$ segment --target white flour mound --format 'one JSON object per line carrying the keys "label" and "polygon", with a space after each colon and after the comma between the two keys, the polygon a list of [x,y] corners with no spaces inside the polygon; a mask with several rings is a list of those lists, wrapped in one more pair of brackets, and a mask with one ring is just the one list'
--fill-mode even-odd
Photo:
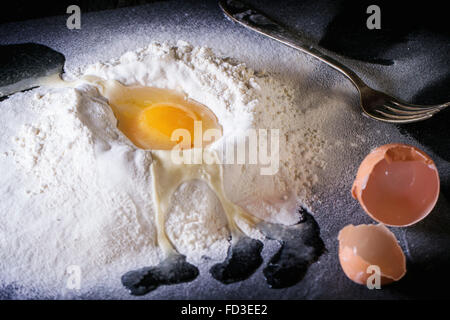
{"label": "white flour mound", "polygon": [[[66,297],[74,291],[67,288],[68,266],[78,266],[82,274],[82,282],[77,294],[86,294],[101,286],[103,291],[123,290],[119,276],[126,271],[157,263],[163,257],[156,245],[153,206],[151,199],[150,153],[136,148],[116,127],[116,120],[106,102],[92,86],[84,85],[77,88],[42,88],[30,92],[17,94],[1,103],[3,114],[0,125],[0,170],[5,173],[0,190],[0,283],[27,288],[28,296],[33,292],[54,297]],[[305,204],[312,199],[311,189],[317,181],[316,173],[324,168],[323,149],[327,143],[317,129],[317,123],[293,102],[293,91],[267,74],[257,74],[242,64],[226,58],[219,58],[208,48],[193,47],[181,41],[175,46],[154,43],[137,52],[128,52],[117,60],[97,64],[71,72],[71,76],[93,75],[106,79],[115,79],[127,85],[145,85],[178,90],[210,108],[218,118],[225,136],[238,136],[250,128],[280,129],[279,170],[275,175],[261,176],[259,165],[227,165],[225,169],[225,187],[228,197],[255,215],[267,220],[289,224],[299,219],[295,209],[298,202]],[[228,233],[225,216],[215,195],[204,183],[193,182],[182,185],[175,194],[166,222],[167,233],[177,249],[195,263],[202,261],[202,255],[221,260],[226,254]],[[242,228],[252,236],[260,236],[256,230],[241,223]]]}

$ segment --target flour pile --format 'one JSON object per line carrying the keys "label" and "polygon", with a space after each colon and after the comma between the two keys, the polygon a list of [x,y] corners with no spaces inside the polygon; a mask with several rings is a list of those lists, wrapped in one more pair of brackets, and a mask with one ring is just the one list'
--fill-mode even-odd
{"label": "flour pile", "polygon": [[[134,146],[116,127],[116,120],[106,101],[94,86],[86,84],[73,88],[43,88],[15,95],[0,103],[4,114],[1,120],[0,139],[1,171],[6,173],[0,192],[2,199],[0,203],[0,283],[26,288],[40,296],[66,297],[74,291],[67,288],[68,266],[79,266],[82,273],[82,284],[76,294],[83,295],[101,286],[106,291],[122,290],[120,275],[129,270],[158,263],[163,256],[156,244],[154,212],[151,196],[151,154]],[[119,59],[68,72],[73,79],[89,74],[108,80],[117,80],[126,85],[142,85],[176,90],[205,105],[215,113],[226,137],[243,135],[247,129],[279,129],[279,169],[275,175],[260,175],[259,165],[226,165],[224,169],[224,185],[228,197],[254,215],[269,221],[290,224],[298,220],[296,206],[300,203],[306,205],[313,199],[312,189],[318,179],[317,172],[324,169],[326,161],[323,150],[328,142],[320,134],[317,118],[309,116],[294,100],[293,89],[264,73],[256,73],[242,64],[227,58],[219,58],[208,48],[191,46],[181,40],[176,46],[154,43],[139,51],[126,53]],[[173,196],[171,208],[166,220],[167,233],[179,252],[195,263],[200,263],[204,255],[218,260],[226,255],[229,233],[223,210],[213,192],[203,183],[193,181],[182,185]],[[252,237],[261,237],[258,231],[242,222],[241,227]]]}

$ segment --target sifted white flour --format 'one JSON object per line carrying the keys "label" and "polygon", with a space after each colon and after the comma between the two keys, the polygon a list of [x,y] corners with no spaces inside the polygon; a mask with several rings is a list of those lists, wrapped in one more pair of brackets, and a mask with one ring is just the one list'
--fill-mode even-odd
{"label": "sifted white flour", "polygon": [[[7,118],[15,123],[3,127],[1,134],[2,170],[11,170],[1,191],[2,197],[11,199],[0,204],[0,269],[0,283],[14,284],[40,291],[46,287],[45,295],[64,296],[68,291],[66,287],[67,267],[71,265],[79,266],[84,277],[79,294],[86,293],[100,285],[110,288],[120,288],[120,274],[129,270],[157,263],[162,257],[155,241],[154,211],[151,200],[150,153],[137,149],[116,127],[116,120],[105,100],[94,87],[87,84],[75,88],[42,88],[33,92],[18,94],[1,103]],[[312,198],[311,189],[317,181],[317,172],[325,167],[323,150],[327,142],[319,133],[317,118],[298,108],[293,97],[293,91],[267,74],[257,74],[241,63],[215,56],[210,49],[191,46],[183,41],[174,46],[154,43],[136,52],[129,52],[116,60],[92,65],[70,73],[73,78],[90,75],[117,80],[127,85],[145,85],[178,90],[208,107],[217,115],[225,137],[240,136],[249,128],[280,130],[279,169],[275,175],[260,175],[260,165],[226,165],[224,169],[224,185],[229,198],[260,218],[281,223],[294,223],[298,218],[296,211],[297,201],[307,205]],[[214,194],[204,183],[190,182],[181,186],[172,198],[172,206],[166,220],[167,233],[177,249],[195,263],[199,263],[204,255],[220,260],[226,253],[228,232],[222,208]],[[241,222],[241,227],[251,236],[260,237],[259,232]],[[22,118],[16,116],[19,105],[29,116]]]}
{"label": "sifted white flour", "polygon": [[[257,74],[243,64],[228,58],[218,58],[209,48],[192,46],[180,40],[176,46],[156,43],[136,52],[128,52],[118,59],[103,63],[95,64],[72,74],[77,78],[83,75],[92,75],[107,79],[114,79],[128,85],[137,84],[178,90],[185,93],[191,98],[207,106],[216,114],[223,129],[223,136],[232,141],[231,136],[241,137],[250,128],[280,130],[279,152],[280,168],[276,175],[265,176],[260,174],[260,165],[225,165],[225,187],[231,200],[242,205],[255,215],[267,220],[283,223],[293,223],[298,219],[293,213],[297,196],[305,205],[311,196],[310,189],[317,180],[317,171],[323,169],[325,165],[322,151],[326,141],[318,132],[321,125],[321,119],[309,116],[294,102],[294,89],[266,74]],[[293,201],[285,201],[286,196]]]}

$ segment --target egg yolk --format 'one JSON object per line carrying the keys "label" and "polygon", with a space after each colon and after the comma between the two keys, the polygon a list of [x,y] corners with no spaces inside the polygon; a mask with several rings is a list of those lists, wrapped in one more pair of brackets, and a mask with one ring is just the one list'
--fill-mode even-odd
{"label": "egg yolk", "polygon": [[[109,89],[106,96],[118,122],[118,127],[138,148],[157,150],[169,150],[179,144],[181,148],[193,148],[198,135],[202,135],[207,129],[217,129],[221,132],[221,128],[214,114],[206,106],[187,98],[183,95],[172,90],[158,88],[134,86],[129,87],[116,83],[113,88]],[[172,136],[177,129],[182,129],[184,133]],[[202,142],[203,147],[212,141]]]}

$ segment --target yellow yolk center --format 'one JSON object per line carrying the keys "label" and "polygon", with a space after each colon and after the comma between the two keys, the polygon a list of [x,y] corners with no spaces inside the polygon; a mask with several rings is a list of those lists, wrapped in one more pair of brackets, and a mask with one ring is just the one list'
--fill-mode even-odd
{"label": "yellow yolk center", "polygon": [[[197,135],[201,135],[208,129],[221,129],[216,117],[206,106],[187,98],[183,95],[172,90],[148,87],[127,87],[115,82],[111,89],[107,89],[106,96],[118,122],[118,127],[138,148],[157,150],[170,150],[178,144],[184,149],[193,147]],[[174,131],[180,129],[185,133],[180,134]],[[207,145],[211,141],[204,141],[201,146]],[[194,125],[197,120],[197,126]]]}
{"label": "yellow yolk center", "polygon": [[[194,121],[201,120],[195,113],[180,106],[176,105],[169,105],[166,104],[162,105],[157,105],[151,106],[145,109],[140,113],[138,121],[139,123],[139,130],[143,133],[148,136],[158,137],[159,140],[170,140],[174,131],[181,128],[187,130],[192,138],[194,137]],[[193,145],[193,138],[190,144]],[[178,138],[177,142],[181,142]]]}

